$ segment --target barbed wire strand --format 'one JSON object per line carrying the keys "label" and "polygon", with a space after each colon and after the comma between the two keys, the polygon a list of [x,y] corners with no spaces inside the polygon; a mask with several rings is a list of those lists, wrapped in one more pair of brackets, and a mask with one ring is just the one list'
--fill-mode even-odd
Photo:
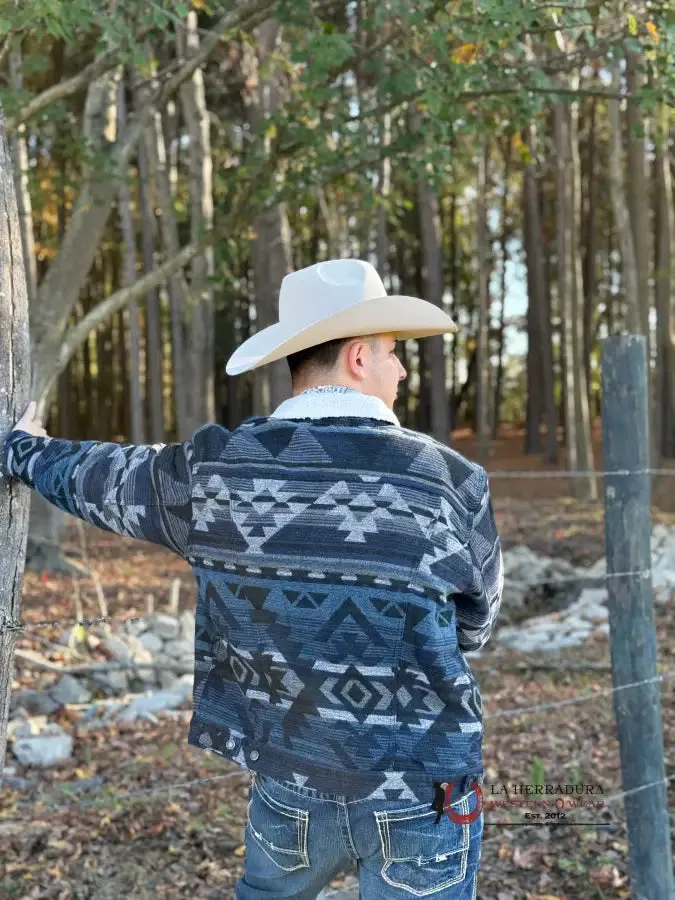
{"label": "barbed wire strand", "polygon": [[541,704],[513,708],[493,713],[487,713],[483,714],[483,720],[492,719],[508,716],[512,716],[556,708],[587,701],[602,696],[607,696],[622,690],[630,689],[648,684],[667,680],[675,677],[675,670],[665,670],[667,671],[651,678],[636,681],[596,691],[590,694],[578,695],[563,700],[546,702]]}
{"label": "barbed wire strand", "polygon": [[[99,807],[111,805],[136,797],[148,796],[167,791],[171,791],[239,776],[251,776],[251,771],[241,766],[236,770],[224,774],[157,786],[151,788],[137,789],[106,796],[97,799],[103,792],[99,790],[94,798],[85,798],[64,804],[50,805],[42,809],[37,809],[38,801],[31,803],[17,803],[17,809],[34,809],[35,813],[31,818],[38,818],[44,814],[49,814],[75,808],[92,806]],[[0,818],[0,822],[22,820],[28,817],[5,816]],[[2,786],[2,779],[0,775],[0,786]]]}
{"label": "barbed wire strand", "polygon": [[[126,801],[132,798],[152,796],[164,792],[186,788],[211,782],[225,780],[239,776],[253,778],[253,772],[247,768],[242,767],[224,774],[146,788],[123,792],[99,798],[87,798],[75,801],[71,803],[51,805],[43,809],[37,809],[37,801],[30,804],[18,803],[17,808],[29,808],[36,811],[31,819],[38,819],[45,815],[70,809],[94,806],[100,808]],[[603,803],[607,805],[625,797],[662,784],[666,784],[675,779],[675,774],[615,794],[603,799]],[[0,822],[28,820],[28,816],[2,816]],[[482,842],[485,843],[502,839],[498,836]],[[516,830],[523,829],[528,826],[515,826]],[[587,808],[581,807],[576,807],[569,812]],[[563,822],[550,824],[567,824]]]}
{"label": "barbed wire strand", "polygon": [[[636,687],[664,680],[675,677],[675,670],[668,670],[652,678],[633,682],[598,691],[587,695],[578,695],[572,698],[540,704],[528,707],[519,707],[490,714],[483,714],[483,720],[493,719],[510,715],[514,716],[591,700],[601,696],[606,696],[618,691]],[[106,800],[116,800],[120,798],[147,795],[164,790],[170,790],[223,779],[250,771],[243,768],[223,775],[212,776],[187,782],[147,789],[138,790],[117,795],[112,798],[102,798]],[[47,807],[43,812],[60,811],[77,806],[96,805],[101,802],[94,799],[84,799],[73,803]],[[35,803],[24,805],[35,807]],[[0,786],[3,781],[0,775]],[[97,794],[103,793],[99,790]]]}
{"label": "barbed wire strand", "polygon": [[[79,626],[85,627],[116,621],[124,624],[144,620],[148,616],[138,616],[128,617],[104,615],[92,619],[70,620],[47,620],[35,622],[27,622],[10,618],[0,619],[0,635],[9,632],[28,632],[41,628],[56,627],[64,629]],[[653,571],[649,568],[621,572],[599,573],[586,572],[568,576],[555,574],[550,578],[546,578],[531,582],[517,582],[526,584],[528,590],[540,586],[589,581],[605,581],[616,578],[627,578],[632,577],[644,579],[651,577]],[[512,580],[507,577],[506,582]]]}

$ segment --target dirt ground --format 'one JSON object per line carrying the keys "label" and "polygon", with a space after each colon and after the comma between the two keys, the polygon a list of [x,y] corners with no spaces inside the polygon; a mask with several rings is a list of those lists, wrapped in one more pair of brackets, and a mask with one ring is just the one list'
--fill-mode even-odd
{"label": "dirt ground", "polygon": [[[36,900],[143,900],[157,896],[173,900],[221,900],[235,896],[233,887],[242,870],[248,775],[244,770],[186,745],[188,709],[172,718],[81,731],[75,711],[62,711],[62,723],[75,734],[73,758],[66,765],[45,771],[23,768],[8,752],[7,763],[32,784],[18,789],[0,788],[0,897]],[[544,655],[506,650],[493,638],[471,665],[481,686],[485,718],[486,801],[502,784],[573,783],[600,786],[603,798],[621,791],[621,770],[611,694],[602,694],[612,685],[607,635],[595,634],[581,647]],[[611,828],[534,825],[517,829],[524,821],[522,810],[486,811],[478,900],[605,900],[631,897],[628,876],[628,839],[622,800],[599,809],[573,810],[573,822],[605,822]],[[602,503],[584,504],[571,497],[568,479],[494,479],[491,485],[504,548],[523,542],[537,552],[561,556],[580,566],[593,563],[605,552]],[[195,608],[196,586],[188,565],[160,547],[117,537],[85,525],[86,555],[101,581],[111,617],[144,615],[146,596],[153,593],[156,610],[166,604],[172,578],[181,578],[180,608]],[[99,608],[92,580],[26,572],[23,616],[26,622],[74,618],[73,594],[79,588],[85,616],[97,617]],[[522,434],[513,431],[500,440],[486,465],[490,471],[545,469],[536,458],[522,455]],[[675,670],[674,611],[673,603],[655,606],[660,671]],[[661,683],[666,775],[675,775],[675,678]],[[25,632],[17,646],[34,649],[59,663],[58,627]],[[674,491],[661,483],[654,489],[653,521],[675,522]],[[13,689],[44,684],[50,677],[18,666]],[[594,694],[596,698],[531,713],[518,713],[516,708]],[[230,777],[161,792],[152,789],[230,773]],[[66,549],[81,556],[79,531],[72,524]],[[473,457],[471,438],[457,434],[456,448]],[[595,467],[601,467],[600,447],[596,448]],[[513,821],[514,828],[492,823]],[[670,790],[670,818],[675,812]]]}

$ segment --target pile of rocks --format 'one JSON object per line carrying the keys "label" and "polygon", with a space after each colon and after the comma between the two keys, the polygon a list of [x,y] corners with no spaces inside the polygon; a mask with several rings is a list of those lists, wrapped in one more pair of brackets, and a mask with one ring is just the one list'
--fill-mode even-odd
{"label": "pile of rocks", "polygon": [[193,612],[185,611],[177,615],[158,613],[124,623],[116,632],[109,625],[89,630],[86,645],[89,650],[104,654],[108,661],[75,666],[76,674],[68,672],[40,690],[26,690],[12,693],[8,736],[14,756],[24,765],[50,766],[70,757],[72,750],[72,737],[57,724],[47,720],[65,706],[79,708],[82,713],[78,726],[80,730],[99,726],[112,721],[128,721],[139,718],[157,722],[156,713],[176,711],[191,698],[193,687],[195,618]]}
{"label": "pile of rocks", "polygon": [[[553,651],[582,644],[593,632],[609,632],[607,587],[601,580],[606,572],[606,561],[604,556],[588,569],[576,568],[566,562],[545,557],[538,557],[525,546],[504,552],[505,582],[503,604],[507,617],[512,610],[522,613],[533,591],[546,590],[557,608],[553,613],[531,617],[518,626],[498,628],[495,633],[497,640],[522,651]],[[665,603],[675,594],[675,527],[658,524],[653,530],[651,543],[652,557],[652,584],[656,603]],[[542,588],[541,581],[549,582]]]}

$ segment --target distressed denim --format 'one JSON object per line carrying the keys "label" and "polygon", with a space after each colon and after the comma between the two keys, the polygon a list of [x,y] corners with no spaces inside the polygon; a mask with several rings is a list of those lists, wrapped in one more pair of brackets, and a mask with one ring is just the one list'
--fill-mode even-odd
{"label": "distressed denim", "polygon": [[[436,900],[475,900],[483,826],[483,813],[470,824],[456,824],[445,813],[435,825],[436,813],[429,804],[411,806],[410,801],[349,798],[281,782],[256,772],[249,790],[248,821],[246,829],[244,872],[236,887],[236,900],[258,900],[262,898],[296,898],[300,900],[323,900],[322,889],[338,874],[356,862],[359,874],[360,900],[402,900],[413,897],[432,897]],[[451,805],[458,814],[469,814],[475,807],[475,790]]]}

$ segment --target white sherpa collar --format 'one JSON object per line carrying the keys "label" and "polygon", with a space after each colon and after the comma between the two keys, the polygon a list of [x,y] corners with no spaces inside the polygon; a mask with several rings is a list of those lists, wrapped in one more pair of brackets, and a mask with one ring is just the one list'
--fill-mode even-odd
{"label": "white sherpa collar", "polygon": [[343,385],[322,385],[310,388],[284,401],[271,413],[271,417],[290,419],[299,418],[315,418],[351,416],[356,417],[367,417],[387,421],[400,426],[399,417],[378,397],[361,392]]}

